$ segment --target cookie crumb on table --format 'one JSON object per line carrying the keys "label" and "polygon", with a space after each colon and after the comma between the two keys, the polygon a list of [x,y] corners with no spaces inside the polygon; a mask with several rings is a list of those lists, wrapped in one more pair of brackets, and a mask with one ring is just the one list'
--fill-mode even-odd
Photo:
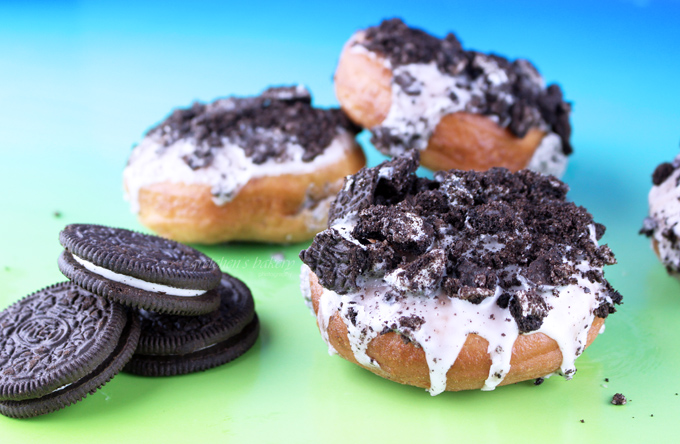
{"label": "cookie crumb on table", "polygon": [[616,393],[613,397],[611,401],[612,405],[623,405],[627,403],[627,399],[624,395],[620,393]]}

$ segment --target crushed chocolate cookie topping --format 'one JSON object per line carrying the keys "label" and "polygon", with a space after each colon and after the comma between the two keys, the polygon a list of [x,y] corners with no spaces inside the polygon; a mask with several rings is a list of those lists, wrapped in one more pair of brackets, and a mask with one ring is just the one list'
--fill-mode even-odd
{"label": "crushed chocolate cookie topping", "polygon": [[591,215],[583,208],[565,200],[568,186],[555,178],[524,170],[514,174],[505,169],[497,168],[484,172],[454,170],[436,173],[434,179],[417,178],[418,153],[413,152],[350,176],[331,208],[328,229],[317,236],[309,248],[301,252],[300,257],[318,277],[323,287],[341,294],[355,293],[371,279],[389,284],[394,291],[409,297],[430,297],[443,290],[450,297],[464,299],[477,305],[489,297],[496,297],[498,306],[508,309],[522,333],[537,331],[552,308],[543,297],[554,289],[583,282],[597,283],[595,315],[605,318],[623,298],[604,279],[601,267],[616,263],[613,254],[606,245],[598,246],[596,242],[604,233],[604,226],[594,223]]}
{"label": "crushed chocolate cookie topping", "polygon": [[378,26],[366,28],[364,39],[361,44],[369,50],[375,52],[380,53],[389,59],[393,67],[410,64],[436,62],[441,71],[457,75],[465,70],[468,63],[466,54],[459,41],[454,34],[450,33],[443,39],[439,39],[419,29],[409,27],[399,18],[385,20]]}
{"label": "crushed chocolate cookie topping", "polygon": [[226,141],[242,148],[254,164],[261,164],[271,159],[278,161],[287,160],[289,144],[298,144],[304,149],[302,160],[307,163],[323,152],[337,134],[337,128],[341,127],[354,134],[359,133],[359,128],[352,124],[340,109],[320,109],[312,107],[310,94],[303,86],[267,88],[260,96],[243,98],[231,97],[220,99],[208,104],[195,103],[189,108],[176,109],[168,118],[149,131],[146,135],[160,138],[164,146],[168,146],[183,138],[194,138],[197,148],[183,159],[193,169],[201,168],[211,164],[214,156],[214,150],[219,150]]}
{"label": "crushed chocolate cookie topping", "polygon": [[[439,72],[456,78],[457,87],[462,88],[464,93],[471,96],[464,110],[496,117],[501,126],[506,127],[518,137],[524,137],[529,130],[544,124],[561,138],[563,154],[568,155],[573,151],[570,143],[571,127],[569,120],[571,105],[564,101],[562,91],[558,85],[552,84],[546,88],[537,70],[529,61],[522,59],[512,61],[497,55],[464,50],[455,35],[451,33],[440,39],[418,29],[408,27],[401,19],[393,18],[366,30],[363,39],[356,43],[375,53],[379,53],[386,57],[394,69],[408,65],[435,63]],[[373,132],[373,141],[380,150],[386,151],[393,145],[403,144],[407,146],[412,142],[400,140],[388,128],[378,127]],[[421,93],[421,83],[407,71],[396,70],[394,81],[407,95],[416,96]],[[481,78],[485,81],[481,83],[483,91],[476,93],[471,92],[470,84]],[[457,95],[454,91],[451,100],[458,102]]]}

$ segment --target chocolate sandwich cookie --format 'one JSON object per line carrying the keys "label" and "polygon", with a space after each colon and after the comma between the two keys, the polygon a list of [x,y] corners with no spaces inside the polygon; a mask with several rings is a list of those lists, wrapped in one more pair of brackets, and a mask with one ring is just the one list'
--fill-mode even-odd
{"label": "chocolate sandwich cookie", "polygon": [[0,413],[10,417],[27,418],[55,411],[74,403],[93,393],[118,373],[130,358],[136,348],[140,332],[140,324],[133,312],[128,312],[121,305],[91,293],[70,282],[65,282],[51,286],[25,297],[0,313]]}
{"label": "chocolate sandwich cookie", "polygon": [[195,315],[213,312],[219,305],[219,295],[213,290],[220,282],[220,268],[214,261],[191,247],[169,240],[128,230],[95,225],[74,224],[66,226],[60,234],[60,242],[65,248],[58,260],[59,267],[63,274],[85,289],[125,305],[170,314]]}
{"label": "chocolate sandwich cookie", "polygon": [[228,362],[240,356],[254,344],[259,332],[259,322],[254,311],[254,303],[251,293],[245,284],[232,276],[223,274],[221,284],[217,290],[221,299],[220,307],[213,313],[192,317],[161,314],[140,310],[142,332],[139,344],[133,357],[125,368],[125,371],[146,376],[168,376],[205,370]]}

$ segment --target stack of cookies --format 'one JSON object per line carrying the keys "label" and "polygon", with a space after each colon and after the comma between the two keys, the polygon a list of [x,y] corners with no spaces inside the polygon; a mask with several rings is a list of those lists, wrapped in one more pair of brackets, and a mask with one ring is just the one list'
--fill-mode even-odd
{"label": "stack of cookies", "polygon": [[148,376],[167,376],[200,371],[229,362],[247,351],[257,339],[259,326],[251,293],[243,283],[234,277],[221,273],[218,265],[200,252],[180,243],[126,230],[93,225],[69,225],[60,233],[60,241],[65,249],[59,257],[59,268],[71,281],[53,285],[27,296],[0,313],[0,413],[12,417],[25,418],[51,412],[77,402],[104,385],[121,370]]}

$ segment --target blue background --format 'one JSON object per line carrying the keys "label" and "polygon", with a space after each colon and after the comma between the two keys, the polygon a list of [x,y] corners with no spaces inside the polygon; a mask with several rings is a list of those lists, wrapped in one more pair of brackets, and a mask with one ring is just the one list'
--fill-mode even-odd
{"label": "blue background", "polygon": [[[195,437],[215,437],[215,430],[239,437],[266,432],[265,428],[238,429],[238,424],[256,423],[298,431],[300,441],[317,442],[320,435],[348,442],[345,433],[306,435],[305,415],[321,413],[331,405],[310,389],[332,377],[339,384],[329,396],[341,421],[350,410],[361,416],[363,436],[408,436],[408,424],[383,418],[384,402],[418,407],[434,438],[452,437],[451,428],[468,443],[476,440],[464,427],[467,423],[495,441],[503,437],[501,425],[518,429],[530,443],[532,429],[558,421],[562,440],[602,440],[602,430],[619,439],[667,439],[676,429],[680,398],[666,395],[680,391],[678,344],[680,333],[672,327],[680,313],[679,284],[667,276],[638,231],[646,212],[651,172],[658,163],[671,160],[679,152],[680,132],[680,1],[609,1],[594,2],[460,1],[419,3],[398,1],[292,2],[191,2],[0,1],[0,273],[0,305],[5,306],[28,293],[62,279],[55,263],[60,249],[56,234],[68,222],[90,222],[141,229],[122,198],[121,173],[131,148],[151,126],[164,118],[172,108],[231,94],[255,94],[272,84],[304,83],[311,89],[317,105],[336,106],[331,79],[342,45],[354,31],[396,15],[439,36],[454,30],[466,48],[531,59],[548,82],[558,82],[573,105],[573,154],[564,180],[573,188],[569,195],[609,228],[605,238],[620,262],[606,271],[609,281],[624,294],[625,305],[608,323],[607,332],[578,360],[579,374],[565,385],[551,379],[538,392],[526,387],[508,387],[489,394],[471,393],[441,396],[431,400],[421,392],[378,381],[352,365],[327,357],[313,322],[300,302],[295,270],[269,282],[250,269],[228,269],[252,286],[264,330],[255,350],[225,370],[224,376],[242,374],[250,377],[230,389],[239,406],[217,399],[211,402],[232,421],[212,416],[210,424],[192,416]],[[62,442],[80,441],[73,432],[79,427],[84,437],[99,439],[94,426],[107,427],[116,410],[103,404],[127,394],[147,397],[122,406],[129,411],[128,426],[138,432],[165,432],[168,441],[181,441],[183,411],[161,393],[171,383],[173,390],[204,391],[207,403],[214,394],[205,382],[222,374],[215,371],[193,379],[139,381],[125,374],[116,378],[103,390],[77,406],[31,423],[0,419],[0,436],[19,439],[55,436]],[[216,259],[234,257],[265,258],[279,247],[243,245],[202,248]],[[635,400],[622,410],[606,405],[616,387]],[[507,413],[489,428],[483,418],[497,406]],[[304,372],[286,360],[292,358],[312,361],[315,372]],[[545,414],[529,422],[517,406],[518,398],[527,400],[521,407]],[[366,143],[370,165],[382,158]],[[273,367],[291,380],[282,388]],[[302,246],[293,246],[284,251],[291,261]],[[607,390],[599,384],[604,377],[616,376]],[[360,396],[367,412],[348,400]],[[458,415],[458,422],[444,413],[450,409]],[[118,432],[110,431],[109,441],[119,440]],[[465,401],[465,412],[451,405]]]}
{"label": "blue background", "polygon": [[[255,94],[271,84],[303,83],[310,88],[319,106],[336,105],[331,78],[342,46],[353,31],[378,23],[383,17],[400,16],[413,26],[422,27],[440,36],[453,29],[467,48],[495,52],[512,58],[527,57],[535,63],[548,82],[559,82],[573,105],[574,153],[565,179],[572,187],[571,198],[587,207],[617,235],[633,231],[616,213],[634,215],[636,226],[645,214],[649,176],[655,165],[676,155],[680,138],[680,84],[677,80],[680,69],[680,1],[619,1],[592,2],[462,1],[430,2],[418,6],[413,2],[290,2],[284,6],[278,2],[145,2],[60,2],[20,1],[0,2],[0,150],[5,160],[0,169],[6,180],[31,170],[24,160],[29,156],[33,165],[49,170],[47,179],[61,185],[27,190],[26,200],[45,199],[63,207],[78,197],[81,182],[76,172],[79,163],[111,166],[90,179],[89,188],[99,189],[109,205],[125,206],[120,198],[119,175],[131,148],[148,128],[164,118],[172,108],[231,94]],[[370,165],[382,159],[368,146]],[[92,221],[107,223],[92,214]]]}

